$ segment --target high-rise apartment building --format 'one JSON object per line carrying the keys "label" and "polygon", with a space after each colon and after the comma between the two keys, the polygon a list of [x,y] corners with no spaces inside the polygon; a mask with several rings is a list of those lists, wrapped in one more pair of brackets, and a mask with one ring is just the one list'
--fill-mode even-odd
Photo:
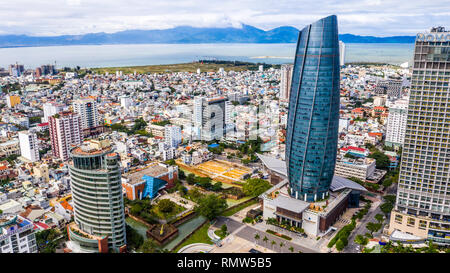
{"label": "high-rise apartment building", "polygon": [[82,141],[81,128],[81,120],[79,115],[71,112],[62,112],[49,117],[49,129],[53,156],[58,157],[63,160],[69,160],[69,151],[72,145],[80,145]]}
{"label": "high-rise apartment building", "polygon": [[73,111],[79,115],[81,119],[81,128],[84,129],[92,128],[98,126],[99,122],[99,117],[95,100],[91,99],[78,99],[73,102]]}
{"label": "high-rise apartment building", "polygon": [[123,252],[126,248],[126,232],[123,197],[121,181],[120,159],[108,140],[91,140],[71,149],[71,161],[69,165],[69,172],[71,180],[72,195],[74,208],[74,221],[67,228],[74,252],[109,252],[110,249],[116,252]]}
{"label": "high-rise apartment building", "polygon": [[44,116],[42,121],[44,122],[48,122],[48,119],[49,117],[61,112],[65,110],[65,106],[64,104],[60,104],[53,102],[48,102],[43,104],[43,108]]}
{"label": "high-rise apartment building", "polygon": [[338,32],[337,17],[332,15],[307,26],[299,33],[289,104],[287,128],[286,155],[287,169],[291,196],[304,201],[313,201],[323,198],[329,194],[328,192],[333,176],[336,161],[339,118],[339,111],[340,81]]}
{"label": "high-rise apartment building", "polygon": [[103,131],[103,126],[100,121],[100,117],[97,108],[97,102],[92,99],[78,99],[73,102],[73,111],[79,115],[81,119],[82,136],[86,137],[90,137],[100,135]]}
{"label": "high-rise apartment building", "polygon": [[34,133],[27,131],[20,131],[18,134],[21,153],[21,156],[33,162],[39,161],[40,157],[39,156],[39,150],[37,137],[36,133]]}
{"label": "high-rise apartment building", "polygon": [[165,140],[165,144],[166,144],[170,147],[172,147],[177,148],[178,146],[181,142],[182,137],[181,134],[181,129],[179,126],[173,125],[167,125],[164,127],[165,131],[164,136]]}
{"label": "high-rise apartment building", "polygon": [[291,86],[292,79],[293,65],[289,64],[287,64],[281,66],[281,70],[280,87],[280,98],[281,100],[285,100],[289,99],[289,95]]}
{"label": "high-rise apartment building", "polygon": [[408,104],[408,100],[403,99],[401,100],[397,100],[394,104],[389,107],[389,111],[386,130],[386,136],[385,145],[391,147],[398,147],[402,146],[405,134],[407,118]]}
{"label": "high-rise apartment building", "polygon": [[344,66],[345,64],[345,56],[346,46],[344,42],[340,41],[339,42],[339,62],[340,66]]}
{"label": "high-rise apartment building", "polygon": [[387,94],[389,98],[398,98],[402,97],[402,81],[400,80],[389,80],[387,86]]}
{"label": "high-rise apartment building", "polygon": [[399,179],[396,205],[391,214],[389,232],[394,240],[397,233],[406,233],[419,238],[431,240],[440,244],[450,244],[450,145],[449,141],[450,117],[450,106],[447,101],[450,96],[450,33],[441,27],[432,28],[430,32],[416,34],[414,60],[406,128]]}
{"label": "high-rise apartment building", "polygon": [[208,98],[200,97],[195,97],[194,99],[193,124],[197,131],[197,138],[203,140],[208,141],[216,139],[220,139],[224,136],[225,132],[225,120],[226,104],[227,98],[223,97]]}

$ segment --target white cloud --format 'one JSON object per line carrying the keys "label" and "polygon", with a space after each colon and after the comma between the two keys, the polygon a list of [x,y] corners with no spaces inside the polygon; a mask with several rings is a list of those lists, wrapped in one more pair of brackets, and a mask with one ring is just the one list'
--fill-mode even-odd
{"label": "white cloud", "polygon": [[450,0],[435,0],[431,3],[421,0],[408,0],[407,2],[399,0],[322,0],[316,1],[294,0],[245,0],[237,1],[215,0],[173,0],[169,1],[159,0],[50,0],[16,0],[3,3],[0,12],[0,33],[39,35],[79,34],[93,32],[114,32],[129,29],[161,29],[184,25],[199,27],[240,27],[242,23],[265,29],[288,25],[301,29],[307,24],[330,14],[338,15],[340,33],[348,33],[383,36],[394,35],[411,35],[437,25],[450,26]]}

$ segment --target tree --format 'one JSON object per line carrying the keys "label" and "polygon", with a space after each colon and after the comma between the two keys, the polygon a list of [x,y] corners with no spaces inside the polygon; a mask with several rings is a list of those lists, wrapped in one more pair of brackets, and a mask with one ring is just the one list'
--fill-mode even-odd
{"label": "tree", "polygon": [[181,181],[182,180],[186,179],[186,176],[184,171],[179,169],[178,172],[178,177]]}
{"label": "tree", "polygon": [[250,178],[252,179],[247,179],[246,183],[243,186],[243,192],[248,196],[257,196],[261,194],[273,186],[267,180],[256,178]]}
{"label": "tree", "polygon": [[227,227],[226,223],[225,225],[224,223],[221,227],[221,231],[223,235],[226,235],[228,230]]}
{"label": "tree", "polygon": [[281,251],[281,250],[285,244],[282,242],[281,241],[279,245],[280,247],[280,253]]}
{"label": "tree", "polygon": [[388,156],[383,153],[379,151],[377,151],[367,156],[376,160],[376,168],[380,169],[384,169],[386,170],[389,168],[390,160]]}
{"label": "tree", "polygon": [[175,203],[172,201],[168,199],[161,199],[158,203],[158,209],[163,213],[168,213],[172,212],[175,207]]}
{"label": "tree", "polygon": [[387,177],[389,178],[384,179],[382,183],[383,187],[386,188],[387,188],[392,185],[393,181],[391,177]]}
{"label": "tree", "polygon": [[130,226],[127,223],[126,226],[126,231],[127,247],[129,247],[131,249],[137,249],[142,245],[144,241],[143,237]]}
{"label": "tree", "polygon": [[358,234],[355,238],[355,243],[360,244],[358,245],[364,246],[368,244],[368,238],[360,234]]}
{"label": "tree", "polygon": [[132,215],[139,215],[142,210],[142,206],[140,204],[136,204],[132,206],[130,211]]}
{"label": "tree", "polygon": [[257,232],[254,237],[255,239],[255,245],[257,240],[258,241],[260,238],[260,236]]}
{"label": "tree", "polygon": [[275,244],[276,246],[276,243],[273,239],[271,242],[272,248],[272,250]]}
{"label": "tree", "polygon": [[379,223],[383,222],[384,218],[382,214],[377,214],[376,213],[375,218]]}
{"label": "tree", "polygon": [[336,243],[336,248],[340,253],[345,247],[345,246],[343,242],[343,240],[342,242],[340,238]]}
{"label": "tree", "polygon": [[289,250],[291,251],[292,254],[294,252],[294,248],[292,246],[290,248],[289,246]]}
{"label": "tree", "polygon": [[370,232],[372,236],[373,234],[373,233],[377,231],[381,228],[381,224],[380,223],[376,223],[371,222],[367,223],[366,227]]}
{"label": "tree", "polygon": [[263,240],[267,245],[267,241],[269,240],[267,237],[267,236],[264,236]]}
{"label": "tree", "polygon": [[198,205],[195,210],[201,215],[204,216],[210,220],[214,219],[224,211],[228,206],[225,199],[222,199],[218,197],[218,196],[214,194],[210,194],[205,197],[201,198],[198,203]]}
{"label": "tree", "polygon": [[222,183],[220,182],[216,182],[213,186],[212,184],[211,190],[216,192],[221,190],[222,188]]}
{"label": "tree", "polygon": [[149,239],[145,240],[139,249],[140,252],[145,253],[157,253],[158,251],[156,241],[155,243],[153,239]]}
{"label": "tree", "polygon": [[380,205],[380,207],[381,211],[387,215],[391,212],[394,206],[394,205],[389,202],[387,202]]}
{"label": "tree", "polygon": [[187,176],[186,181],[189,185],[193,185],[195,182],[195,175],[191,173]]}

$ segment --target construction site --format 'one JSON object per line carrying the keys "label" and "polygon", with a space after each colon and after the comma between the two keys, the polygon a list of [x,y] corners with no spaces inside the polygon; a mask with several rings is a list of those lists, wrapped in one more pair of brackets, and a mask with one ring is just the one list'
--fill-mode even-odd
{"label": "construction site", "polygon": [[175,161],[179,167],[189,172],[201,177],[210,177],[213,181],[220,182],[225,184],[237,186],[241,186],[245,176],[252,174],[252,169],[244,166],[240,164],[219,160],[218,159],[207,161],[197,165],[189,165],[185,164],[180,160]]}

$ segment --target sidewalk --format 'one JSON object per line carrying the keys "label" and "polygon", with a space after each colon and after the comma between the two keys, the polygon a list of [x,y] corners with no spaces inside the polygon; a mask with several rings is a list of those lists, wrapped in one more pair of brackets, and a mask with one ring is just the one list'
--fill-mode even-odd
{"label": "sidewalk", "polygon": [[291,242],[298,245],[304,246],[308,248],[320,250],[318,246],[322,240],[322,238],[319,240],[314,239],[309,237],[305,238],[301,236],[297,233],[292,232],[279,227],[273,225],[269,225],[264,222],[263,222],[252,225],[248,225],[254,228],[263,232],[264,232],[268,229],[272,230],[281,234],[284,234],[292,238]]}

